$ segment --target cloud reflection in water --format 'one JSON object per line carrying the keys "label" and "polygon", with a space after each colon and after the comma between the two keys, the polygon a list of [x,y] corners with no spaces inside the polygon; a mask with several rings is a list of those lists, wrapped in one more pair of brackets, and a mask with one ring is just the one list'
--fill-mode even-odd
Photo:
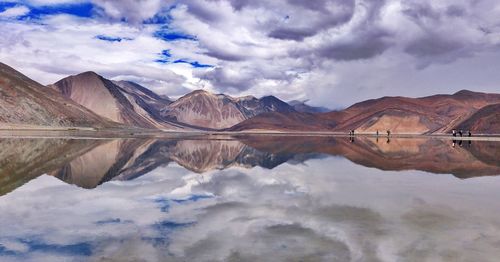
{"label": "cloud reflection in water", "polygon": [[250,169],[240,165],[233,165],[221,170],[209,170],[201,174],[188,170],[175,162],[168,162],[133,180],[123,181],[115,180],[90,190],[67,184],[51,176],[43,175],[0,198],[0,258],[4,261],[64,261],[69,259],[78,261],[97,260],[130,261],[223,261],[413,261],[417,260],[460,261],[490,261],[499,255],[500,225],[497,221],[500,211],[498,203],[500,180],[494,176],[461,180],[449,175],[438,176],[420,171],[384,171],[355,164],[343,157],[323,157],[304,160],[301,165],[286,162],[272,169],[257,166]]}

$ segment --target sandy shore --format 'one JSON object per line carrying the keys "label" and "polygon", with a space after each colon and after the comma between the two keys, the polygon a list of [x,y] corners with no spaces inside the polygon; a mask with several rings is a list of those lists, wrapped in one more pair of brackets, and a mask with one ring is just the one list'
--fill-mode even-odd
{"label": "sandy shore", "polygon": [[[5,128],[0,126],[0,137],[9,138],[7,137],[30,138],[41,138],[45,137],[52,138],[70,138],[74,139],[79,138],[89,139],[132,138],[168,138],[191,137],[198,137],[215,138],[218,136],[242,136],[253,135],[257,136],[261,135],[268,136],[320,136],[343,137],[348,137],[349,135],[343,132],[319,132],[315,131],[307,132],[302,131],[290,132],[262,130],[242,131],[194,131],[172,130],[136,129],[98,129],[81,127],[67,128],[37,127],[21,128]],[[454,140],[496,141],[500,141],[500,134],[476,134],[471,137],[454,137],[449,134],[435,134],[398,133],[390,135],[391,138],[434,138]],[[356,133],[355,137],[376,137],[375,133]],[[377,136],[380,138],[386,138],[386,134]]]}

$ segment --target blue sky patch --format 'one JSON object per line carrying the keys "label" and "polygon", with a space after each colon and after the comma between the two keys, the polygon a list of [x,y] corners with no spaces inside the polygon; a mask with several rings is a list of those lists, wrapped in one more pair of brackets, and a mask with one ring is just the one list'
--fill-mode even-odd
{"label": "blue sky patch", "polygon": [[170,200],[166,198],[162,197],[159,198],[154,200],[154,202],[158,204],[159,207],[161,212],[168,212],[170,208]]}
{"label": "blue sky patch", "polygon": [[7,9],[14,7],[18,5],[17,3],[8,3],[10,2],[4,3],[0,2],[0,12],[2,12],[6,10]]}
{"label": "blue sky patch", "polygon": [[165,64],[170,62],[170,58],[172,57],[171,53],[169,49],[165,49],[167,50],[164,50],[159,54],[160,58],[156,60],[155,61],[155,62]]}
{"label": "blue sky patch", "polygon": [[31,11],[26,15],[19,19],[38,19],[42,16],[46,15],[67,14],[76,16],[81,17],[92,17],[93,13],[94,6],[90,3],[81,3],[77,4],[66,4],[46,6],[40,6],[36,7],[27,5]]}
{"label": "blue sky patch", "polygon": [[197,41],[197,38],[194,36],[180,32],[173,31],[168,28],[168,26],[163,26],[160,30],[156,31],[153,36],[162,40],[172,42],[170,41],[185,40]]}
{"label": "blue sky patch", "polygon": [[192,67],[197,68],[209,68],[214,67],[213,65],[203,64],[202,64],[197,61],[190,61],[182,59],[179,59],[173,62],[174,63],[181,63],[190,64]]}
{"label": "blue sky patch", "polygon": [[92,248],[91,244],[85,242],[73,244],[64,245],[52,244],[48,244],[41,241],[30,239],[19,239],[18,241],[28,246],[28,250],[25,252],[17,252],[8,250],[4,247],[0,245],[0,255],[4,255],[23,256],[27,252],[39,252],[60,254],[82,256],[88,256],[92,255]]}
{"label": "blue sky patch", "polygon": [[190,222],[182,223],[166,220],[165,221],[161,221],[153,225],[153,228],[158,231],[159,235],[159,236],[155,237],[151,237],[143,238],[143,240],[151,242],[154,245],[162,245],[164,246],[169,244],[170,242],[170,235],[176,230],[182,229],[190,226],[196,223]]}
{"label": "blue sky patch", "polygon": [[175,4],[167,8],[163,8],[163,10],[159,12],[151,18],[149,18],[144,21],[143,20],[143,24],[150,24],[165,25],[171,23],[171,22],[173,19],[171,15],[170,14],[171,11],[177,7],[177,5]]}
{"label": "blue sky patch", "polygon": [[101,40],[111,42],[121,42],[123,40],[132,40],[132,38],[125,38],[117,37],[102,35],[98,35],[94,38]]}
{"label": "blue sky patch", "polygon": [[177,203],[194,202],[198,201],[199,200],[213,198],[213,196],[209,195],[192,195],[185,199],[173,199],[172,201],[176,202]]}

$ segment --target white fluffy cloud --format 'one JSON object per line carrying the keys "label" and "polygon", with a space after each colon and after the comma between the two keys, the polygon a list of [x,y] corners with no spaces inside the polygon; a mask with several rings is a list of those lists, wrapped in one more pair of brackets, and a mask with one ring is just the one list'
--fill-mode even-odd
{"label": "white fluffy cloud", "polygon": [[139,23],[146,19],[150,18],[154,16],[160,11],[163,6],[167,6],[171,1],[159,0],[123,0],[119,1],[113,0],[92,0],[92,4],[93,3],[102,8],[107,15],[115,19],[125,19],[132,23]]}
{"label": "white fluffy cloud", "polygon": [[[309,1],[292,0],[270,1],[220,0],[187,0],[177,1],[143,0],[112,1],[107,0],[77,1],[77,3],[92,3],[92,17],[78,17],[57,12],[19,21],[11,19],[0,21],[0,59],[45,84],[82,70],[92,70],[117,79],[135,79],[161,93],[175,96],[192,89],[202,88],[237,95],[253,94],[259,96],[272,94],[284,99],[308,99],[313,104],[335,108],[342,107],[361,100],[386,95],[404,95],[419,96],[437,93],[450,93],[463,89],[496,92],[500,76],[493,70],[484,70],[500,66],[500,60],[492,58],[500,56],[500,27],[496,19],[500,14],[500,3],[490,0],[473,1],[353,0],[347,1],[331,0]],[[40,8],[44,6],[68,6],[69,1],[28,0],[18,2]],[[129,40],[107,42],[94,38],[99,35],[124,38]],[[192,67],[189,62],[212,65],[214,67]],[[165,41],[158,37],[158,31],[168,34]],[[169,50],[170,57],[161,57],[162,50]],[[185,63],[172,63],[180,59]]]}
{"label": "white fluffy cloud", "polygon": [[14,6],[16,7],[9,8],[0,13],[0,18],[13,18],[25,15],[28,13],[29,13],[30,9],[25,6]]}

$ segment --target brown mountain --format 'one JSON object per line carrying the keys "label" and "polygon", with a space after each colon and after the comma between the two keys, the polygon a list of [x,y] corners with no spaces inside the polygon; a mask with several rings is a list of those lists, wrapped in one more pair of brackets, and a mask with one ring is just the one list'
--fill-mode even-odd
{"label": "brown mountain", "polygon": [[500,134],[500,103],[497,104],[489,105],[482,108],[476,112],[470,117],[458,125],[455,129],[470,130],[475,133],[489,133]]}
{"label": "brown mountain", "polygon": [[58,93],[30,79],[7,65],[0,63],[0,127],[16,128],[53,127],[111,127],[116,126],[116,124],[99,116],[78,104],[70,100],[65,98]]}
{"label": "brown mountain", "polygon": [[268,131],[266,130],[275,131],[319,131],[332,130],[336,127],[336,123],[334,121],[326,120],[322,115],[309,113],[291,112],[286,113],[274,112],[268,112],[246,120],[227,129],[229,131]]}
{"label": "brown mountain", "polygon": [[117,85],[122,88],[122,92],[123,91],[131,96],[135,99],[137,103],[141,104],[143,107],[147,108],[155,114],[159,114],[160,110],[165,106],[173,102],[168,97],[159,95],[148,89],[134,82],[130,81],[112,81]]}
{"label": "brown mountain", "polygon": [[251,96],[235,98],[222,94],[213,94],[203,90],[196,90],[180,98],[176,101],[165,107],[162,111],[162,116],[170,120],[193,126],[211,129],[221,129],[229,127],[255,116],[267,112],[295,112],[293,107],[273,96],[269,96],[258,99]]}
{"label": "brown mountain", "polygon": [[447,132],[485,106],[500,102],[500,94],[492,94],[473,92],[464,90],[451,95],[440,95],[418,98],[394,97],[386,97],[360,102],[344,110],[320,114],[308,114],[292,112],[284,114],[271,113],[259,116],[242,122],[230,128],[230,130],[262,130],[337,131],[345,132],[354,129],[360,132],[384,132],[389,129],[394,133],[432,133]]}
{"label": "brown mountain", "polygon": [[71,99],[99,115],[113,121],[133,126],[145,128],[159,128],[172,129],[183,128],[179,125],[163,119],[160,115],[159,109],[164,106],[168,105],[170,101],[155,94],[151,91],[134,83],[128,82],[114,82],[103,77],[93,72],[87,72],[76,75],[67,77],[50,86],[57,90],[64,96]]}

